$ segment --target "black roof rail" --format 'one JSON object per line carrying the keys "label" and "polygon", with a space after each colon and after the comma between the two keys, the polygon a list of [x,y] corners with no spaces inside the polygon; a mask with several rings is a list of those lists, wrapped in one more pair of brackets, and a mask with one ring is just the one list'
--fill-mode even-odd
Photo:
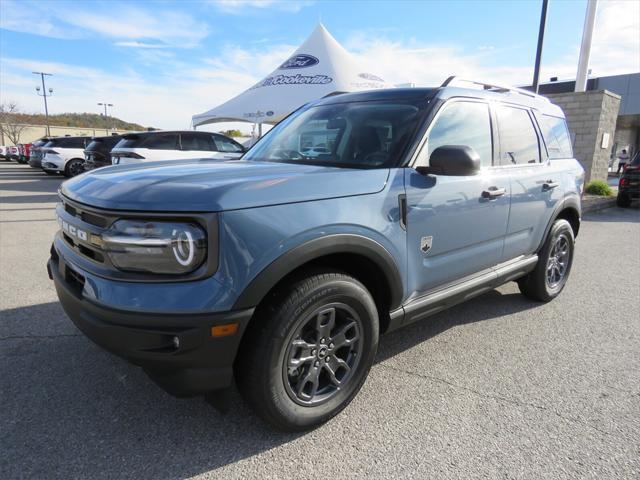
{"label": "black roof rail", "polygon": [[549,99],[530,91],[515,87],[501,84],[484,82],[466,79],[456,76],[449,76],[441,86],[442,87],[446,87],[461,86],[458,84],[463,83],[480,86],[485,90],[501,93],[506,93],[508,92],[515,93],[536,99],[543,100],[549,102]]}

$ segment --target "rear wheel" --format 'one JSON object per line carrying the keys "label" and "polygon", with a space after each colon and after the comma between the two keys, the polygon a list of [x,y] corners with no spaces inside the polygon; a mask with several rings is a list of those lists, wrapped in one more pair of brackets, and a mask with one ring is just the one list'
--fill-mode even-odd
{"label": "rear wheel", "polygon": [[620,192],[617,196],[616,201],[617,206],[624,208],[626,208],[630,206],[632,201],[630,196],[626,194],[622,194]]}
{"label": "rear wheel", "polygon": [[538,255],[538,262],[534,270],[526,276],[519,279],[517,283],[522,294],[531,299],[539,301],[547,302],[555,298],[563,289],[569,276],[572,264],[574,249],[574,233],[568,221],[563,219],[558,219],[554,223]]}
{"label": "rear wheel", "polygon": [[257,311],[254,328],[249,331],[236,360],[236,375],[240,391],[258,414],[269,423],[285,431],[297,431],[307,429],[327,421],[347,406],[360,389],[373,362],[378,344],[378,313],[371,295],[359,281],[345,274],[332,272],[313,273],[288,284],[272,297],[268,304]]}
{"label": "rear wheel", "polygon": [[64,174],[67,177],[73,177],[80,174],[84,172],[84,161],[80,159],[73,159],[66,163]]}

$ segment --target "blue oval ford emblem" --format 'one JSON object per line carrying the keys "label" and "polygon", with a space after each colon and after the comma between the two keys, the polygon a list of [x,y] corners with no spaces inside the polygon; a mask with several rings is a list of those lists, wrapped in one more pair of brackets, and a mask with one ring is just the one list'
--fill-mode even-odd
{"label": "blue oval ford emblem", "polygon": [[290,69],[305,68],[310,67],[319,63],[319,59],[311,55],[305,54],[300,54],[294,56],[290,58],[281,65],[278,69]]}

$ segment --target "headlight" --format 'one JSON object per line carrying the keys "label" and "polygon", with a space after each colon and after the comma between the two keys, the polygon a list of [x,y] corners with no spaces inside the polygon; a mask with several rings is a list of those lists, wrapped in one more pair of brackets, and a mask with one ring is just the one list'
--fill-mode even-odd
{"label": "headlight", "polygon": [[157,221],[117,220],[103,236],[104,248],[113,264],[120,270],[164,274],[184,274],[192,272],[202,264],[206,257],[206,234],[197,224]]}

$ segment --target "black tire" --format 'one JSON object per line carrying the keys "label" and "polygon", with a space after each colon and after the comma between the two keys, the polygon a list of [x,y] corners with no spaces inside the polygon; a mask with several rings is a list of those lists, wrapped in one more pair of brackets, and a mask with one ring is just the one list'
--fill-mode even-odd
{"label": "black tire", "polygon": [[[538,301],[549,302],[559,295],[565,285],[570,273],[573,259],[575,238],[572,228],[568,221],[563,219],[558,219],[553,224],[541,249],[538,254],[538,262],[534,270],[517,281],[521,293],[528,298]],[[565,249],[557,250],[566,245],[566,253],[561,258],[559,252]]]}
{"label": "black tire", "polygon": [[84,160],[80,159],[72,159],[67,162],[64,171],[64,176],[69,178],[76,176],[84,172]]}
{"label": "black tire", "polygon": [[626,208],[630,207],[632,200],[630,196],[625,194],[620,194],[619,192],[616,199],[616,203],[618,207]]}
{"label": "black tire", "polygon": [[[326,422],[347,406],[359,391],[367,376],[377,351],[379,331],[378,314],[373,298],[367,289],[356,279],[344,273],[317,271],[298,278],[285,285],[272,295],[267,302],[256,311],[256,317],[246,334],[236,360],[235,370],[238,389],[260,417],[282,431],[302,431]],[[349,371],[343,366],[349,364]]]}

